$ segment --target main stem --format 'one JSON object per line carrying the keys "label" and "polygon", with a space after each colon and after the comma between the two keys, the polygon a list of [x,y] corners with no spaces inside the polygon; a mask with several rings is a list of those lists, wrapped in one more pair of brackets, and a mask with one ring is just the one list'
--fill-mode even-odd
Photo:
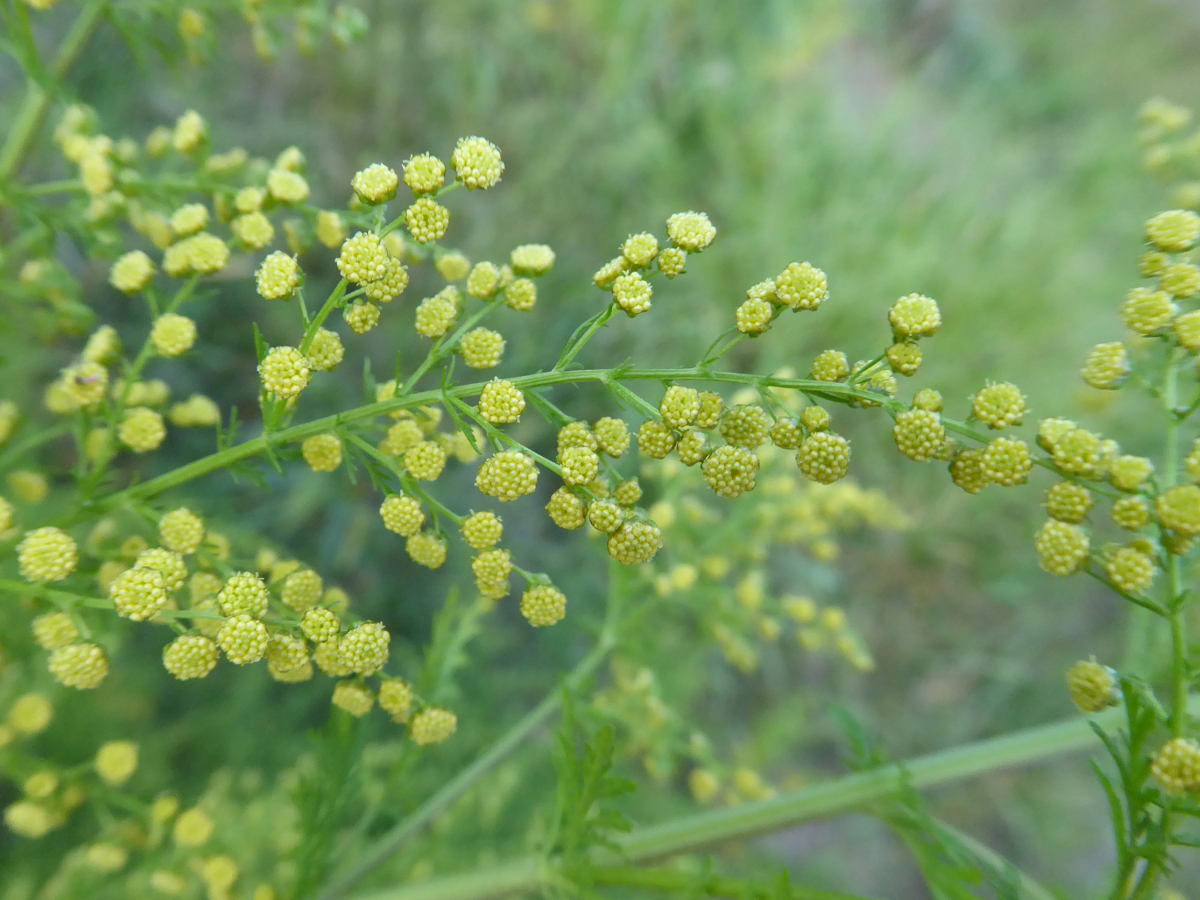
{"label": "main stem", "polygon": [[[956,747],[909,761],[835,779],[763,801],[702,813],[635,831],[617,840],[625,864],[699,851],[733,840],[739,840],[856,810],[894,796],[906,787],[928,788],[1006,768],[1034,763],[1091,746],[1096,737],[1087,719],[1075,718],[1058,723],[1021,730],[1012,734]],[[353,900],[481,900],[535,891],[562,881],[551,861],[528,856],[479,870],[453,875],[414,885],[388,888],[355,895]],[[1117,709],[1091,717],[1091,722],[1104,728],[1118,727],[1125,711]],[[1192,712],[1200,712],[1200,696],[1188,703]],[[618,862],[605,858],[597,863]]]}
{"label": "main stem", "polygon": [[[260,436],[197,460],[130,488],[98,499],[83,511],[85,518],[117,508],[133,500],[147,500],[173,488],[265,452],[271,446],[293,443],[358,422],[367,421],[390,412],[442,401],[445,395],[460,400],[480,394],[486,382],[456,386],[444,392],[436,390],[413,393],[367,405]],[[566,384],[601,383],[612,381],[663,381],[670,380],[742,384],[795,389],[840,403],[856,399],[878,403],[887,401],[879,395],[838,383],[796,379],[766,378],[734,372],[714,372],[701,368],[666,369],[628,368],[617,373],[604,369],[546,372],[509,379],[519,388],[530,389]]]}

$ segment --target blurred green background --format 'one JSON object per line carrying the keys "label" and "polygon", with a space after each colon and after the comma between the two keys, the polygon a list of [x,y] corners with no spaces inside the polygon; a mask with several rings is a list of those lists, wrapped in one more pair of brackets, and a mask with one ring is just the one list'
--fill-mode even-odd
{"label": "blurred green background", "polygon": [[[1200,9],[1189,3],[886,0],[726,3],[577,0],[518,2],[384,0],[362,4],[372,26],[360,43],[304,55],[281,33],[275,61],[261,61],[244,26],[221,28],[205,66],[133,58],[112,29],[102,30],[70,79],[78,99],[95,107],[108,134],[141,136],[191,107],[206,115],[216,149],[238,145],[269,158],[293,143],[304,150],[315,202],[343,205],[356,169],[429,151],[446,159],[458,136],[481,133],[502,148],[507,169],[496,190],[447,198],[454,217],[447,241],[473,259],[504,260],[515,243],[550,242],[559,256],[532,315],[500,317],[509,348],[500,375],[549,367],[575,325],[605,302],[590,277],[631,231],[660,231],[667,214],[688,208],[708,211],[720,236],[683,278],[656,290],[654,314],[613,323],[580,358],[587,365],[686,365],[728,324],[747,287],[804,258],[828,272],[832,297],[818,314],[792,317],[763,340],[743,342],[728,364],[749,371],[806,370],[817,351],[836,346],[855,359],[875,356],[887,342],[886,310],[897,296],[916,291],[938,298],[945,326],[926,346],[926,367],[900,390],[941,387],[951,416],[965,417],[971,393],[987,379],[1016,381],[1029,395],[1033,416],[1066,415],[1118,437],[1131,452],[1154,452],[1135,405],[1086,395],[1077,371],[1092,344],[1120,338],[1116,305],[1134,283],[1142,222],[1165,204],[1165,190],[1142,171],[1133,118],[1140,103],[1154,94],[1189,104],[1200,84]],[[940,465],[920,466],[895,453],[884,413],[834,410],[835,426],[854,439],[854,478],[888,493],[917,523],[901,536],[861,535],[830,568],[821,600],[843,604],[874,654],[878,668],[865,676],[790,658],[774,675],[734,676],[715,648],[687,659],[690,670],[658,673],[711,736],[780,782],[797,772],[839,771],[840,740],[822,709],[827,700],[848,704],[899,758],[1071,714],[1061,673],[1078,657],[1120,661],[1126,612],[1101,586],[1043,575],[1031,547],[1047,479],[970,498],[952,485]],[[230,535],[260,533],[348,589],[360,611],[384,619],[414,659],[451,584],[470,585],[464,567],[431,575],[409,563],[395,537],[379,528],[370,486],[303,473],[293,464],[269,504],[258,490],[215,477],[201,485],[205,512],[239,522]],[[146,671],[117,669],[97,704],[73,698],[74,730],[92,722],[98,734],[152,721],[166,742],[158,764],[197,785],[217,766],[278,768],[302,751],[304,730],[326,719],[324,690],[278,687],[261,674],[218,672],[202,689],[168,684],[153,662],[160,645],[143,630],[129,633]],[[488,620],[458,678],[461,734],[398,792],[411,803],[532,704],[584,649],[608,574],[597,548],[546,523],[540,500],[504,509],[517,558],[534,558],[567,589],[580,616],[547,633],[530,633],[511,607]],[[949,820],[1074,897],[1101,886],[1111,855],[1099,788],[1080,758],[1022,773],[997,775],[937,794],[934,807]],[[729,857],[752,869],[768,858],[790,865],[797,881],[896,898],[926,896],[915,868],[883,827],[852,817],[766,839]],[[208,347],[186,366],[159,364],[178,396],[197,390],[254,411],[252,320],[273,340],[287,340],[295,323],[254,296],[248,267],[195,312]],[[422,347],[392,306],[369,338],[348,340],[347,362],[316,404],[330,410],[360,402],[363,354],[381,374]],[[103,264],[81,271],[101,318],[135,334],[141,317],[105,289]],[[685,794],[650,788],[636,814],[653,822],[689,806]],[[164,470],[208,449],[203,437],[174,441],[152,464]],[[603,396],[555,395],[577,417],[613,414]],[[420,849],[438,870],[475,863],[463,821],[462,854]],[[220,745],[204,738],[222,722],[256,719],[268,742],[234,729]],[[317,250],[304,263],[312,278],[334,283],[333,255]],[[541,746],[519,764],[535,782],[552,778]],[[443,497],[468,496],[470,473],[460,470],[439,482]],[[436,276],[417,276],[401,304],[437,290]],[[545,449],[554,435],[529,421],[516,434]],[[57,166],[49,152],[27,168],[51,178]],[[6,835],[0,853],[21,852]]]}

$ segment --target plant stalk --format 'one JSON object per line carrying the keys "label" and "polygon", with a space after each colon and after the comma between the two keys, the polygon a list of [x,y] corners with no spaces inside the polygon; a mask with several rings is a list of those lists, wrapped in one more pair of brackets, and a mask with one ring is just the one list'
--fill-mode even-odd
{"label": "plant stalk", "polygon": [[[959,746],[902,763],[834,779],[762,801],[696,814],[662,824],[638,829],[619,839],[621,859],[597,859],[597,863],[637,863],[670,856],[697,852],[733,840],[740,840],[853,811],[898,794],[904,787],[929,788],[1003,769],[1040,762],[1058,755],[1087,749],[1096,740],[1088,719],[1077,717],[1062,722],[1025,729],[1007,735]],[[554,868],[539,857],[526,857],[475,871],[447,876],[419,884],[385,888],[354,895],[353,900],[483,900],[531,892],[555,883]],[[1113,709],[1089,718],[1091,722],[1106,728],[1119,726],[1125,710]],[[1187,704],[1193,712],[1200,712],[1200,695]]]}

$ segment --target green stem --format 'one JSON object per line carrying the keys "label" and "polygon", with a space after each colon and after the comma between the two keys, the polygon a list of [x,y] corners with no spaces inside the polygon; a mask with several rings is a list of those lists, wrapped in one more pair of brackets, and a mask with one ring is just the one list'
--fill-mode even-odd
{"label": "green stem", "polygon": [[[335,876],[332,882],[319,896],[318,900],[333,900],[343,896],[349,888],[382,864],[497,765],[506,758],[548,719],[560,707],[563,688],[574,688],[592,674],[605,659],[615,644],[615,634],[607,626],[595,647],[562,681],[561,686],[549,694],[474,761],[380,839],[347,872]],[[435,895],[440,898],[452,898],[454,893]]]}
{"label": "green stem", "polygon": [[[1083,750],[1091,746],[1096,738],[1087,719],[1077,717],[1057,723],[1025,729],[1005,736],[967,744],[898,764],[846,776],[758,802],[702,813],[634,831],[618,840],[622,863],[632,863],[700,851],[729,841],[744,839],[852,811],[896,795],[906,788],[929,788],[1003,769],[1039,762],[1061,754]],[[534,891],[556,882],[553,868],[541,858],[529,857],[466,873],[437,879],[419,885],[388,888],[354,896],[356,900],[480,900]],[[1105,728],[1118,726],[1125,712],[1116,708],[1091,717],[1090,722]],[[1193,711],[1200,711],[1200,695],[1188,704]]]}
{"label": "green stem", "polygon": [[565,369],[584,348],[597,331],[610,321],[618,307],[614,300],[607,308],[596,314],[584,324],[582,332],[572,336],[554,368],[556,372]]}
{"label": "green stem", "polygon": [[344,277],[338,284],[318,313],[309,323],[304,336],[298,349],[300,353],[307,355],[319,329],[330,314],[338,305],[345,294],[348,282]]}
{"label": "green stem", "polygon": [[[1170,622],[1172,641],[1172,713],[1169,725],[1173,737],[1183,737],[1187,716],[1187,665],[1186,624],[1183,615],[1185,600],[1180,561],[1177,555],[1168,553],[1167,564],[1168,586],[1167,608],[1171,610]],[[1166,431],[1164,443],[1165,463],[1162,490],[1171,489],[1178,481],[1179,435],[1179,421],[1175,411],[1178,390],[1176,362],[1179,350],[1175,348],[1169,357],[1165,374],[1162,400],[1166,417]]]}
{"label": "green stem", "polygon": [[417,495],[439,514],[449,519],[461,527],[464,517],[454,512],[420,487],[410,473],[394,460],[355,434],[345,434],[346,438],[363,452],[377,461],[391,472],[402,484],[405,490]]}
{"label": "green stem", "polygon": [[[888,402],[878,395],[842,384],[798,379],[766,378],[734,372],[712,372],[696,368],[672,369],[630,368],[622,371],[616,379],[608,369],[576,370],[565,372],[544,372],[510,379],[518,388],[531,389],[567,384],[600,383],[614,381],[664,381],[673,380],[736,384],[797,389],[846,403],[853,399]],[[150,480],[96,500],[86,511],[87,515],[100,514],[134,500],[144,500],[241,461],[265,453],[268,445],[268,436],[260,436],[194,461]],[[271,446],[293,443],[358,422],[370,420],[393,411],[439,402],[447,396],[457,399],[479,395],[487,381],[453,387],[445,392],[434,390],[410,394],[370,404],[274,432],[269,436]]]}
{"label": "green stem", "polygon": [[[9,180],[16,172],[26,157],[49,106],[51,96],[39,85],[30,80],[23,101],[13,120],[8,136],[0,150],[0,182]],[[80,13],[61,44],[51,72],[58,78],[63,78],[74,64],[97,27],[108,5],[108,0],[92,0]]]}
{"label": "green stem", "polygon": [[681,892],[690,898],[703,896],[763,900],[782,898],[793,900],[863,900],[857,895],[792,886],[785,894],[774,883],[754,882],[665,868],[603,867],[590,871],[591,879],[596,885],[640,888],[664,892]]}

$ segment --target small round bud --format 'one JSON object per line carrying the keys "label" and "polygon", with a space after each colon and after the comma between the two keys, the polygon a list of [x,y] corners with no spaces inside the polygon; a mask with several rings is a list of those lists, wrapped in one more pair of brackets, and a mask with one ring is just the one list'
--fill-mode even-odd
{"label": "small round bud", "polygon": [[304,459],[314,472],[333,472],[341,465],[343,458],[343,446],[341,440],[334,433],[318,434],[304,440],[301,446],[301,451]]}
{"label": "small round bud", "polygon": [[936,334],[941,324],[940,310],[935,300],[920,294],[911,294],[897,300],[889,312],[889,321],[896,335],[911,338],[919,338]]}
{"label": "small round bud", "polygon": [[136,453],[143,453],[151,451],[159,447],[167,434],[162,416],[155,411],[143,406],[135,406],[125,410],[117,431],[117,436],[120,442]]}
{"label": "small round bud", "polygon": [[567,485],[584,485],[595,479],[599,471],[599,459],[595,452],[589,448],[577,446],[565,448],[559,455],[559,461],[562,478]]}
{"label": "small round bud", "polygon": [[219,655],[217,645],[209,638],[201,635],[187,634],[178,637],[163,649],[163,666],[177,680],[186,680],[204,678],[215,668]]}
{"label": "small round bud", "polygon": [[332,697],[332,704],[356,718],[360,718],[369,713],[374,704],[374,695],[364,686],[352,681],[341,681],[335,687]]}
{"label": "small round bud", "polygon": [[977,494],[986,488],[990,482],[983,466],[984,451],[980,449],[968,449],[960,452],[952,459],[950,467],[950,473],[954,483],[969,494]]}
{"label": "small round bud", "polygon": [[596,286],[604,290],[611,290],[616,279],[628,269],[628,263],[623,256],[618,256],[607,263],[594,273],[593,280]]}
{"label": "small round bud", "polygon": [[414,697],[412,688],[401,679],[386,679],[380,682],[378,697],[381,708],[390,715],[395,722],[406,722],[409,718]]}
{"label": "small round bud", "polygon": [[310,191],[307,181],[297,172],[276,168],[267,173],[267,190],[274,199],[285,204],[299,204],[308,199]]}
{"label": "small round bud", "polygon": [[257,574],[246,572],[232,574],[216,597],[222,613],[227,617],[246,616],[260,618],[267,612],[269,597],[266,585]]}
{"label": "small round bud", "polygon": [[535,585],[530,587],[523,593],[520,604],[520,612],[532,626],[539,627],[552,625],[564,618],[566,610],[566,596],[555,587],[544,585]]}
{"label": "small round bud", "polygon": [[906,456],[918,462],[929,461],[937,456],[945,442],[946,435],[940,414],[919,409],[911,409],[898,414],[893,429],[894,439],[899,450]]}
{"label": "small round bud", "polygon": [[1026,398],[1016,385],[1007,382],[997,383],[989,383],[972,397],[972,409],[973,415],[992,429],[1002,429],[1012,425],[1021,425],[1026,408]]}
{"label": "small round bud", "polygon": [[388,275],[391,258],[377,235],[370,232],[358,232],[343,243],[336,264],[343,277],[352,282],[362,285],[370,284]]}
{"label": "small round bud", "polygon": [[637,478],[631,478],[618,485],[613,492],[612,496],[614,500],[622,506],[627,507],[632,507],[637,504],[642,497],[643,493]]}
{"label": "small round bud", "polygon": [[139,250],[129,252],[119,257],[110,269],[109,283],[118,290],[127,294],[134,294],[144,289],[150,282],[156,270],[152,260],[143,252]]}
{"label": "small round bud", "polygon": [[828,431],[809,434],[797,453],[797,464],[801,471],[809,480],[824,484],[831,484],[848,474],[851,451],[848,440],[841,436]]}
{"label": "small round bud", "polygon": [[315,643],[320,644],[336,639],[340,630],[340,624],[336,613],[329,609],[318,608],[306,611],[301,620],[301,628],[306,638]]}
{"label": "small round bud", "polygon": [[687,256],[686,251],[677,247],[670,247],[661,251],[658,256],[658,268],[668,279],[672,279],[683,273],[685,269]]}
{"label": "small round bud", "polygon": [[316,224],[316,237],[325,246],[332,249],[340,247],[346,238],[346,223],[339,214],[335,212],[322,210],[318,213]]}
{"label": "small round bud", "polygon": [[473,267],[467,279],[466,292],[471,296],[480,299],[491,299],[496,293],[500,286],[500,275],[498,269],[491,262],[480,262]]}
{"label": "small round bud", "polygon": [[505,347],[505,341],[502,335],[490,329],[480,327],[467,332],[461,339],[458,349],[467,366],[478,370],[492,368],[499,364]]}
{"label": "small round bud", "polygon": [[81,690],[94,689],[102,683],[108,672],[108,662],[103,650],[93,643],[79,642],[60,648],[52,652],[49,661],[49,670],[59,684]]}
{"label": "small round bud", "polygon": [[459,139],[451,157],[451,165],[455,172],[459,181],[463,182],[469,190],[490,188],[499,182],[505,168],[498,148],[493,144],[482,137],[472,136]]}
{"label": "small round bud", "polygon": [[173,836],[175,844],[181,847],[197,847],[202,846],[211,838],[215,826],[209,815],[199,808],[192,808],[181,813],[177,819],[173,828]]}
{"label": "small round bud", "polygon": [[1087,558],[1091,546],[1087,535],[1079,526],[1049,519],[1041,528],[1036,536],[1035,545],[1041,567],[1050,574],[1065,576],[1075,573]]}
{"label": "small round bud", "polygon": [[447,459],[445,450],[436,441],[422,441],[405,452],[403,457],[405,466],[413,477],[420,481],[432,481],[437,479],[443,470]]}
{"label": "small round bud", "polygon": [[593,428],[599,451],[615,459],[622,456],[630,446],[631,440],[627,425],[622,419],[610,417],[603,417],[596,422]]}
{"label": "small round bud", "polygon": [[666,426],[654,420],[645,420],[639,428],[637,437],[639,450],[642,454],[658,459],[664,459],[674,447],[675,441],[674,433]]}
{"label": "small round bud", "polygon": [[738,405],[727,410],[721,418],[720,427],[721,434],[729,444],[754,449],[760,446],[766,439],[773,424],[769,414],[759,405]]}
{"label": "small round bud", "polygon": [[262,250],[274,240],[275,230],[269,219],[262,212],[254,212],[235,218],[231,224],[231,229],[234,235],[243,247],[252,251]]}
{"label": "small round bud", "polygon": [[735,315],[736,326],[739,332],[753,336],[760,334],[767,330],[771,323],[774,316],[774,307],[768,300],[752,297],[743,302],[737,309]]}
{"label": "small round bud", "polygon": [[387,664],[390,642],[390,633],[379,623],[367,622],[350,629],[341,639],[338,646],[339,658],[355,672],[369,676],[381,670]]}
{"label": "small round bud", "polygon": [[1183,252],[1193,246],[1200,237],[1200,216],[1189,210],[1176,209],[1160,213],[1150,219],[1146,225],[1146,236],[1148,242],[1167,252]]}
{"label": "small round bud", "polygon": [[1122,455],[1109,462],[1108,469],[1109,480],[1118,490],[1128,493],[1134,493],[1140,490],[1154,472],[1154,465],[1148,458],[1129,455]]}
{"label": "small round bud", "polygon": [[404,292],[408,285],[409,279],[407,268],[397,259],[389,256],[383,275],[374,281],[363,286],[363,291],[367,298],[377,303],[389,303]]}
{"label": "small round bud", "polygon": [[759,459],[749,448],[737,446],[722,446],[713,451],[703,462],[702,469],[705,480],[715,493],[726,498],[735,498],[755,488],[757,473],[760,467]]}
{"label": "small round bud", "polygon": [[1106,561],[1106,570],[1110,578],[1117,587],[1128,593],[1140,593],[1150,586],[1156,574],[1156,567],[1153,559],[1145,553],[1131,547],[1121,547],[1109,555]]}
{"label": "small round bud", "polygon": [[446,334],[454,324],[458,312],[452,297],[441,293],[433,297],[422,300],[417,309],[415,325],[417,332],[423,336],[430,338],[439,338]]}
{"label": "small round bud", "polygon": [[144,621],[156,615],[166,604],[167,594],[162,574],[153,568],[131,568],[122,573],[113,580],[109,588],[109,594],[118,615],[137,621]]}
{"label": "small round bud", "polygon": [[674,429],[681,429],[693,423],[700,409],[699,393],[694,389],[678,385],[672,385],[667,390],[660,404],[659,409],[665,424]]}
{"label": "small round bud", "polygon": [[408,537],[405,548],[408,555],[414,562],[427,568],[434,569],[439,568],[445,561],[447,554],[446,542],[436,535],[428,533],[418,533]]}
{"label": "small round bud", "polygon": [[517,247],[511,252],[510,263],[514,272],[519,275],[539,276],[547,273],[553,268],[556,256],[552,248],[543,244],[530,244]]}
{"label": "small round bud", "polygon": [[559,488],[551,496],[545,508],[551,519],[558,527],[568,530],[574,530],[582,527],[585,521],[585,508],[582,500],[566,488]]}
{"label": "small round bud", "polygon": [[831,426],[831,417],[827,410],[817,405],[803,409],[800,416],[800,423],[808,433],[827,431]]}
{"label": "small round bud", "polygon": [[1172,487],[1158,496],[1156,503],[1156,510],[1159,521],[1163,527],[1189,537],[1200,535],[1200,487],[1190,484]]}
{"label": "small round bud", "polygon": [[41,615],[33,620],[32,627],[34,638],[40,647],[47,650],[53,650],[66,646],[79,640],[80,633],[71,616],[65,612],[54,612]]}
{"label": "small round bud", "polygon": [[410,727],[410,732],[413,742],[420,746],[441,743],[454,734],[457,726],[457,717],[450,711],[435,707],[430,707],[416,714],[413,718]]}
{"label": "small round bud", "polygon": [[75,541],[66,533],[55,527],[47,526],[26,533],[17,548],[19,572],[28,581],[42,583],[61,581],[74,571],[78,563],[78,550]]}
{"label": "small round bud", "polygon": [[826,382],[838,382],[843,380],[849,375],[850,369],[846,355],[842,351],[832,350],[824,350],[816,357],[813,365],[812,376],[814,380]]}
{"label": "small round bud", "polygon": [[1106,708],[1117,704],[1120,699],[1120,690],[1113,670],[1093,660],[1078,662],[1069,669],[1066,676],[1070,695],[1077,708],[1082,712],[1090,714],[1101,712]]}
{"label": "small round bud", "polygon": [[207,226],[209,219],[209,211],[203,204],[191,203],[180,207],[173,212],[169,220],[170,227],[178,237],[185,237],[201,231]]}
{"label": "small round bud", "polygon": [[464,538],[472,549],[479,551],[485,550],[497,544],[503,535],[503,526],[500,519],[493,512],[485,511],[473,514],[465,519],[462,525],[462,530]]}
{"label": "small round bud", "polygon": [[1085,488],[1070,481],[1062,481],[1050,487],[1046,493],[1046,505],[1048,514],[1059,521],[1075,524],[1083,521],[1093,504],[1091,493]]}
{"label": "small round bud", "polygon": [[483,388],[479,397],[478,407],[481,417],[492,424],[506,424],[518,421],[526,405],[523,393],[511,382],[507,380],[494,379]]}
{"label": "small round bud", "polygon": [[388,166],[379,163],[375,163],[356,173],[352,180],[352,187],[357,196],[365,203],[372,204],[383,204],[395,197],[399,182],[399,178],[396,172]]}
{"label": "small round bud", "polygon": [[914,396],[913,405],[916,408],[932,412],[942,412],[944,404],[942,395],[936,390],[930,388],[926,388],[921,390]]}
{"label": "small round bud", "polygon": [[988,444],[984,449],[981,461],[983,473],[989,482],[1005,486],[1014,486],[1025,483],[1032,468],[1032,460],[1028,446],[1022,439],[998,438]]}
{"label": "small round bud", "polygon": [[1193,263],[1179,262],[1165,267],[1161,277],[1160,284],[1162,289],[1177,298],[1184,299],[1195,296],[1200,290],[1200,268]]}
{"label": "small round bud", "polygon": [[657,257],[659,250],[659,244],[657,238],[652,234],[643,232],[631,235],[621,246],[622,255],[632,267],[646,267]]}
{"label": "small round bud", "polygon": [[1125,530],[1136,531],[1146,526],[1150,520],[1150,511],[1145,499],[1139,496],[1121,498],[1113,502],[1111,513],[1111,517],[1114,523]]}
{"label": "small round bud", "polygon": [[667,223],[668,235],[675,245],[690,253],[700,252],[709,246],[716,235],[716,230],[705,213],[690,211],[673,214],[669,217]]}
{"label": "small round bud", "polygon": [[95,769],[100,778],[111,786],[118,787],[124,784],[136,770],[138,762],[138,745],[130,741],[110,741],[100,746],[95,759]]}
{"label": "small round bud", "polygon": [[1155,755],[1151,764],[1151,773],[1168,795],[1180,795],[1192,792],[1200,788],[1200,744],[1189,738],[1172,738]]}
{"label": "small round bud", "polygon": [[134,568],[146,568],[156,570],[162,575],[167,593],[172,594],[181,589],[186,581],[188,572],[186,564],[180,554],[166,549],[158,548],[151,548],[138,552]]}
{"label": "small round bud", "polygon": [[826,273],[806,262],[798,263],[792,262],[775,280],[775,294],[779,301],[794,310],[816,310],[829,296]]}
{"label": "small round bud", "polygon": [[381,314],[380,308],[374,303],[361,300],[356,300],[343,309],[343,318],[355,334],[365,334],[374,328],[378,322]]}
{"label": "small round bud", "polygon": [[587,518],[590,525],[599,532],[611,533],[619,529],[626,519],[625,510],[617,503],[608,499],[602,499],[591,502],[587,509]]}
{"label": "small round bud", "polygon": [[417,195],[434,193],[443,187],[445,181],[446,167],[442,161],[429,154],[421,154],[410,159],[404,164],[403,179],[406,185]]}
{"label": "small round bud", "polygon": [[405,210],[405,221],[410,233],[415,240],[423,244],[438,240],[443,237],[448,229],[450,218],[450,210],[427,197],[421,197]]}
{"label": "small round bud", "polygon": [[617,305],[632,318],[650,309],[653,291],[650,284],[637,272],[627,272],[617,277],[612,284],[612,289]]}
{"label": "small round bud", "polygon": [[309,347],[308,358],[310,368],[316,371],[335,371],[344,357],[344,348],[339,336],[334,332],[324,328],[318,328]]}
{"label": "small round bud", "polygon": [[386,498],[380,508],[380,514],[386,528],[391,531],[402,536],[409,537],[419,532],[425,522],[425,514],[419,502],[412,497],[392,495]]}
{"label": "small round bud", "polygon": [[662,546],[661,532],[657,526],[651,522],[634,519],[624,523],[619,529],[610,535],[607,546],[610,557],[623,564],[632,565],[650,561]]}
{"label": "small round bud", "polygon": [[203,520],[185,507],[167,513],[160,519],[159,526],[160,539],[165,547],[178,553],[186,555],[196,552],[203,540],[205,530]]}
{"label": "small round bud", "polygon": [[258,367],[263,386],[267,392],[285,400],[299,395],[309,383],[311,378],[311,370],[307,359],[298,349],[291,347],[276,347],[269,350]]}
{"label": "small round bud", "polygon": [[706,433],[694,428],[685,431],[676,444],[676,452],[680,461],[689,467],[703,462],[708,456],[711,451],[711,446]]}
{"label": "small round bud", "polygon": [[483,493],[504,502],[508,502],[533,492],[536,488],[538,474],[536,465],[531,457],[518,451],[502,451],[484,461],[477,473],[475,485]]}
{"label": "small round bud", "polygon": [[1139,334],[1146,335],[1157,334],[1171,323],[1178,310],[1171,297],[1166,291],[1155,291],[1140,287],[1130,290],[1121,308],[1121,315],[1126,327]]}
{"label": "small round bud", "polygon": [[908,341],[891,344],[886,352],[888,362],[894,372],[907,376],[912,376],[919,370],[923,359],[922,351],[917,343]]}
{"label": "small round bud", "polygon": [[302,613],[316,606],[320,601],[323,590],[323,581],[318,573],[310,569],[301,569],[288,575],[285,580],[281,592],[281,599],[283,603],[292,609]]}

